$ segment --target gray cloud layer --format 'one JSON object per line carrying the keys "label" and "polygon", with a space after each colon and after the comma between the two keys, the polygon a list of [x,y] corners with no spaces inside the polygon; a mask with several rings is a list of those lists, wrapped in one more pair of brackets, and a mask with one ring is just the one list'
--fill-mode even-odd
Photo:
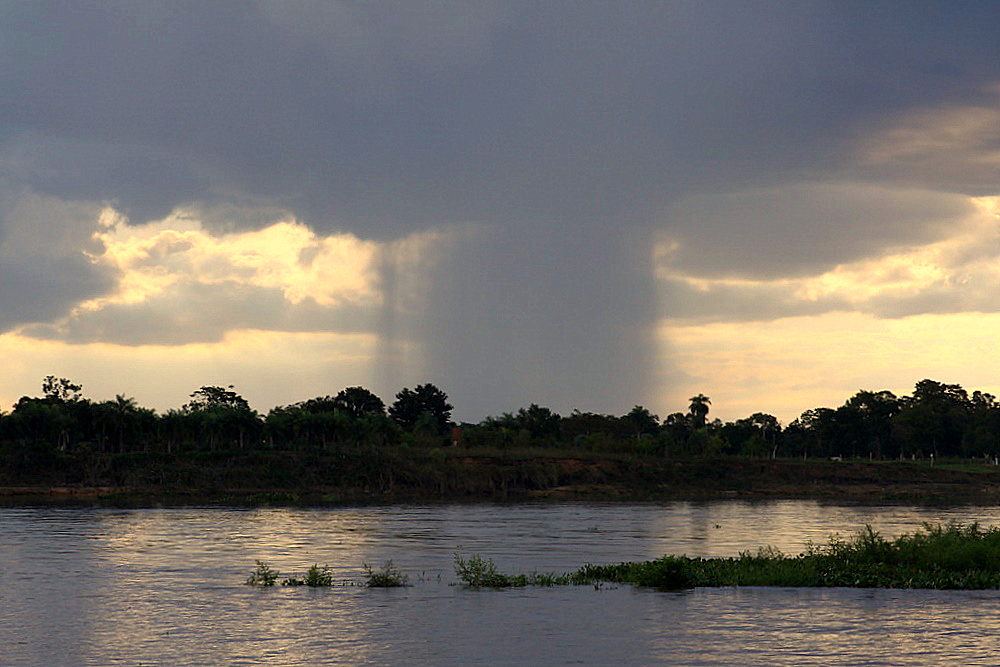
{"label": "gray cloud layer", "polygon": [[[136,223],[161,218],[181,204],[215,212],[213,229],[260,228],[279,210],[289,211],[321,233],[348,230],[363,238],[389,240],[433,226],[474,222],[491,231],[455,250],[427,277],[425,313],[407,315],[443,385],[464,396],[482,395],[472,410],[512,409],[536,399],[564,410],[586,400],[606,409],[626,409],[646,393],[654,351],[648,331],[660,313],[649,250],[652,240],[666,234],[684,247],[672,266],[694,275],[766,278],[800,275],[939,236],[964,209],[959,198],[930,191],[982,192],[987,177],[967,187],[927,157],[891,151],[860,157],[857,141],[917,108],[987,104],[992,98],[985,86],[1000,80],[999,8],[990,3],[798,2],[739,3],[459,2],[66,2],[0,5],[0,187],[12,197],[88,203],[113,202]],[[59,212],[29,225],[39,243],[55,245],[24,260],[24,219],[4,208],[0,216],[0,327],[34,322],[43,328],[78,301],[112,289],[115,277],[74,251],[58,250],[49,225],[76,226],[78,251],[85,248],[94,224]],[[289,313],[286,306],[236,289],[208,295],[224,326],[311,326],[322,315]],[[129,332],[162,321],[164,342],[184,339],[167,302],[135,310],[117,306],[69,338],[129,337]],[[878,183],[928,191],[898,201]],[[347,316],[331,328],[365,326],[365,316]],[[828,185],[863,180],[877,184],[852,190]],[[953,147],[948,160],[960,164],[967,152]],[[734,294],[731,307],[739,311],[747,303]]]}

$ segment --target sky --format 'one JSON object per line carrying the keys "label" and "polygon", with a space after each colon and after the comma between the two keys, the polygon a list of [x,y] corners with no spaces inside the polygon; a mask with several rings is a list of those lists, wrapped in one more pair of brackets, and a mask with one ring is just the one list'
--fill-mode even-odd
{"label": "sky", "polygon": [[809,408],[839,406],[858,390],[889,390],[905,396],[924,377],[1000,395],[1000,39],[1000,4],[989,2],[775,1],[497,2],[322,0],[0,2],[0,411],[24,395],[38,396],[45,375],[70,378],[94,401],[124,395],[160,412],[182,406],[201,385],[232,386],[261,412],[361,384],[391,403],[400,388],[431,382],[449,394],[456,420],[473,422],[536,403],[563,414],[576,410],[622,415],[639,404],[662,416],[684,410],[695,393],[710,396],[713,416],[729,421],[766,411],[787,424]]}

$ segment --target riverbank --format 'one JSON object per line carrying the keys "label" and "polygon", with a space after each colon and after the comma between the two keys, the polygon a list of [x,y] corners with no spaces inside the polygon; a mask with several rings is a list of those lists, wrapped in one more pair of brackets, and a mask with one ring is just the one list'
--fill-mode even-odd
{"label": "riverbank", "polygon": [[110,457],[80,474],[80,468],[50,468],[35,474],[35,479],[16,480],[6,475],[0,488],[0,504],[120,504],[136,506],[167,504],[311,505],[384,503],[554,500],[641,501],[794,498],[864,503],[965,503],[1000,504],[1000,467],[978,462],[780,460],[733,458],[709,460],[676,460],[639,456],[543,451],[507,452],[442,449],[356,453],[231,453],[190,457],[146,454]]}

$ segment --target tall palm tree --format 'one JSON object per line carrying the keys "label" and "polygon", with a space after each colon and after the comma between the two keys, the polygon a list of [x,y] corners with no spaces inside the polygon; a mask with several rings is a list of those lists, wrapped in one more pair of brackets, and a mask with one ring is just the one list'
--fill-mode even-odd
{"label": "tall palm tree", "polygon": [[689,410],[691,417],[692,423],[695,428],[701,428],[705,426],[707,420],[707,416],[711,402],[709,398],[703,394],[699,394],[689,399],[690,403]]}
{"label": "tall palm tree", "polygon": [[127,398],[119,393],[112,404],[118,433],[118,452],[124,452],[124,436],[126,425],[130,418],[137,411],[137,404],[135,399],[131,397]]}

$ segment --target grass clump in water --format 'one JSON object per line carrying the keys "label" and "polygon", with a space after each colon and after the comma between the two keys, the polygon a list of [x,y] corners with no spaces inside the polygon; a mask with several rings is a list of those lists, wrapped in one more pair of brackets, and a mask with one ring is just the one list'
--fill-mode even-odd
{"label": "grass clump in water", "polygon": [[626,583],[663,590],[678,590],[692,587],[697,585],[694,571],[692,567],[694,561],[683,556],[665,556],[651,561],[622,563],[617,565],[587,565],[570,576],[573,583],[580,584],[604,582]]}
{"label": "grass clump in water", "polygon": [[316,564],[310,567],[305,576],[301,578],[291,577],[285,579],[281,582],[283,586],[298,586],[321,587],[328,587],[333,585],[333,577],[329,567],[325,565],[321,568]]}
{"label": "grass clump in water", "polygon": [[544,573],[539,573],[508,575],[498,572],[492,559],[484,558],[478,554],[473,554],[466,560],[457,552],[454,557],[455,569],[456,574],[465,586],[472,588],[504,588],[534,586],[545,586],[566,585],[574,582],[571,575],[560,575]]}
{"label": "grass clump in water", "polygon": [[1000,589],[1000,528],[984,530],[976,523],[970,525],[950,524],[944,527],[925,524],[923,530],[888,541],[868,525],[851,542],[834,537],[824,546],[809,546],[804,554],[788,556],[770,547],[743,553],[738,557],[708,559],[668,556],[652,561],[601,566],[586,565],[571,576],[576,583],[610,581],[671,590],[694,587],[749,586],[894,588],[947,589]]}
{"label": "grass clump in water", "polygon": [[276,582],[279,576],[278,571],[271,569],[267,564],[260,560],[257,560],[255,569],[246,581],[246,585],[261,586],[273,586]]}
{"label": "grass clump in water", "polygon": [[[328,566],[320,567],[314,564],[303,577],[288,577],[280,581],[282,586],[300,586],[321,587],[334,585],[332,573]],[[259,586],[274,586],[277,582],[280,575],[278,571],[273,569],[261,560],[256,560],[256,567],[246,581],[246,585]]]}
{"label": "grass clump in water", "polygon": [[373,569],[368,563],[362,563],[366,573],[366,586],[372,588],[381,588],[402,587],[408,585],[408,577],[397,569],[390,559],[378,570]]}
{"label": "grass clump in water", "polygon": [[454,565],[456,574],[465,585],[474,588],[502,588],[512,586],[511,577],[498,572],[492,559],[484,558],[478,554],[473,554],[466,560],[457,552],[454,557]]}

